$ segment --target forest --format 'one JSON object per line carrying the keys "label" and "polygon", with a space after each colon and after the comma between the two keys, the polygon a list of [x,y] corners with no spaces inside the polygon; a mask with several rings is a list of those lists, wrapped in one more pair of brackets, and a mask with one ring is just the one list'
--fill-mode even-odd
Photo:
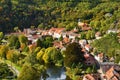
{"label": "forest", "polygon": [[14,30],[15,27],[17,27],[21,30],[23,30],[25,28],[30,28],[31,26],[37,28],[49,29],[51,27],[64,27],[68,30],[70,30],[77,26],[77,24],[78,20],[82,20],[81,21],[89,24],[95,31],[99,31],[103,33],[110,28],[114,28],[117,25],[119,29],[120,25],[120,8],[119,4],[120,4],[119,0],[79,0],[1,0],[0,3],[0,31],[6,32],[10,32]]}

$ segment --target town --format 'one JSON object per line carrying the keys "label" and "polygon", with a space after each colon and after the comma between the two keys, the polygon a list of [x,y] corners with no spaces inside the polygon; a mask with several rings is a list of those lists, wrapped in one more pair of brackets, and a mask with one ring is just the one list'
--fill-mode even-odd
{"label": "town", "polygon": [[0,0],[0,80],[120,80],[120,5],[120,0]]}
{"label": "town", "polygon": [[[83,80],[111,80],[109,79],[115,80],[119,80],[120,78],[120,65],[115,63],[114,64],[114,59],[113,57],[109,57],[104,54],[106,53],[101,52],[97,54],[94,51],[95,47],[92,47],[91,44],[93,42],[100,39],[105,36],[101,36],[101,34],[100,32],[96,32],[95,35],[95,39],[88,40],[84,39],[81,39],[81,34],[78,33],[79,29],[79,28],[77,28],[74,29],[70,31],[66,31],[65,28],[53,28],[53,27],[47,30],[39,29],[35,28],[31,29],[32,28],[24,29],[23,32],[17,30],[16,32],[9,34],[7,34],[7,36],[10,35],[17,35],[15,36],[23,35],[27,38],[28,42],[28,45],[27,43],[29,50],[33,51],[31,50],[34,50],[32,49],[36,47],[38,43],[37,42],[38,40],[42,40],[45,37],[51,37],[53,39],[51,47],[53,46],[54,47],[57,49],[61,50],[62,51],[66,50],[66,46],[72,43],[77,43],[81,46],[83,54],[85,59],[84,64],[88,66],[96,65],[97,71],[98,72],[90,72],[86,74],[87,73],[84,73],[83,78]],[[80,22],[79,23],[78,21],[78,26],[80,27],[81,31],[87,32],[88,31],[93,29],[86,23]],[[110,32],[110,30],[106,33],[108,34],[113,33],[120,33],[120,31],[117,30],[116,32],[111,30]],[[22,46],[19,48],[18,49],[22,52],[23,49],[22,48],[24,46]],[[8,44],[5,42],[1,43],[4,44]],[[118,35],[119,38],[119,34]]]}

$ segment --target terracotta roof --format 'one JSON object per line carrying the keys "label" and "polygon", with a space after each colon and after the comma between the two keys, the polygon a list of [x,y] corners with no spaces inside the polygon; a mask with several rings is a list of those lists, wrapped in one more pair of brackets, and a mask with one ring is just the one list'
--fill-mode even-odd
{"label": "terracotta roof", "polygon": [[96,32],[95,35],[100,36],[101,36],[101,33],[100,32]]}
{"label": "terracotta roof", "polygon": [[90,49],[91,48],[90,44],[87,44],[84,46]]}
{"label": "terracotta roof", "polygon": [[66,29],[64,28],[54,28],[52,27],[49,31],[49,32],[53,32],[60,33]]}
{"label": "terracotta roof", "polygon": [[64,43],[69,43],[70,42],[69,38],[65,37],[63,40]]}
{"label": "terracotta roof", "polygon": [[107,80],[119,80],[120,78],[120,74],[115,71],[114,67],[112,67],[106,72],[105,76],[106,75]]}
{"label": "terracotta roof", "polygon": [[81,28],[82,31],[87,31],[93,29],[90,27],[85,27],[87,26]]}
{"label": "terracotta roof", "polygon": [[86,53],[86,49],[84,48],[82,48],[82,50],[85,54]]}
{"label": "terracotta roof", "polygon": [[54,41],[53,44],[54,47],[58,48],[62,48],[63,47],[62,42],[58,41]]}
{"label": "terracotta roof", "polygon": [[95,79],[92,75],[88,74],[86,75],[85,76],[86,80],[95,80]]}
{"label": "terracotta roof", "polygon": [[113,68],[120,71],[120,66],[112,62],[103,62],[105,63],[101,63],[100,65],[103,72],[104,73],[106,73],[111,67],[115,67]]}

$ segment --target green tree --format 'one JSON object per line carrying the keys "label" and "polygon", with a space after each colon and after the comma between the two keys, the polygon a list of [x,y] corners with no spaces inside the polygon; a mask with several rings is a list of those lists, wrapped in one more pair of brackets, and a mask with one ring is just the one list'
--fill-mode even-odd
{"label": "green tree", "polygon": [[70,67],[71,68],[73,64],[77,65],[80,61],[81,63],[85,60],[84,57],[84,52],[83,54],[81,46],[77,43],[73,42],[75,43],[70,43],[68,46],[67,44],[66,51],[64,51],[65,56],[64,59],[64,63],[65,67]]}
{"label": "green tree", "polygon": [[28,41],[27,37],[23,36],[25,35],[20,35],[19,38],[20,43],[22,44],[22,43],[26,45],[27,45]]}
{"label": "green tree", "polygon": [[63,36],[61,35],[59,39],[59,41],[62,41],[63,40]]}
{"label": "green tree", "polygon": [[3,78],[5,78],[9,76],[13,76],[14,74],[9,68],[9,66],[5,63],[0,62],[0,76]]}
{"label": "green tree", "polygon": [[2,31],[1,33],[0,31],[0,44],[4,36]]}
{"label": "green tree", "polygon": [[6,60],[6,55],[9,48],[7,45],[1,45],[0,48],[0,56],[1,58],[5,58]]}
{"label": "green tree", "polygon": [[[96,48],[97,50],[101,50],[101,52],[106,53],[104,54],[110,57],[113,57],[116,50],[119,50],[120,46],[120,43],[118,42],[118,38],[116,33],[111,33],[104,36],[104,37],[98,40],[95,40],[92,44],[92,46]],[[110,44],[111,44],[111,45],[110,46]]]}
{"label": "green tree", "polygon": [[19,27],[14,27],[14,31],[18,32],[19,31]]}
{"label": "green tree", "polygon": [[18,37],[19,36],[14,35],[10,35],[8,39],[8,45],[13,48],[17,48],[16,49],[20,48],[20,43]]}
{"label": "green tree", "polygon": [[0,31],[0,42],[2,40],[4,36],[2,31],[1,33]]}
{"label": "green tree", "polygon": [[50,47],[46,49],[44,54],[43,57],[44,62],[47,64],[51,63],[56,64],[61,64],[62,60],[62,55],[59,50],[58,50],[54,47]]}
{"label": "green tree", "polygon": [[42,23],[38,25],[38,28],[43,29],[44,28],[44,24]]}
{"label": "green tree", "polygon": [[6,53],[6,58],[11,61],[15,63],[18,63],[16,62],[20,59],[19,58],[20,53],[16,50],[12,49],[14,50],[8,50],[7,55]]}
{"label": "green tree", "polygon": [[45,52],[45,48],[43,48],[38,52],[36,57],[39,62],[42,63],[43,63],[43,59],[42,58]]}
{"label": "green tree", "polygon": [[17,80],[39,80],[40,78],[40,74],[37,70],[37,69],[33,67],[29,64],[24,64],[20,73]]}
{"label": "green tree", "polygon": [[42,47],[47,48],[52,46],[53,44],[53,40],[52,36],[45,36],[45,38],[44,36],[42,40],[37,39],[40,41],[37,42],[38,46],[40,45]]}
{"label": "green tree", "polygon": [[88,74],[92,72],[92,71],[91,67],[88,67],[86,71],[87,74],[88,72]]}

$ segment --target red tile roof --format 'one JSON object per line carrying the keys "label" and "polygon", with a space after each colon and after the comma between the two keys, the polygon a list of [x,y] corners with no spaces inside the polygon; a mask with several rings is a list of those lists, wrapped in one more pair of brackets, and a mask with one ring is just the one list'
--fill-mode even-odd
{"label": "red tile roof", "polygon": [[114,67],[111,67],[106,73],[105,75],[107,79],[108,80],[119,80],[118,77],[120,78],[120,74],[115,71]]}
{"label": "red tile roof", "polygon": [[69,38],[65,37],[63,40],[64,43],[69,43],[70,42]]}

